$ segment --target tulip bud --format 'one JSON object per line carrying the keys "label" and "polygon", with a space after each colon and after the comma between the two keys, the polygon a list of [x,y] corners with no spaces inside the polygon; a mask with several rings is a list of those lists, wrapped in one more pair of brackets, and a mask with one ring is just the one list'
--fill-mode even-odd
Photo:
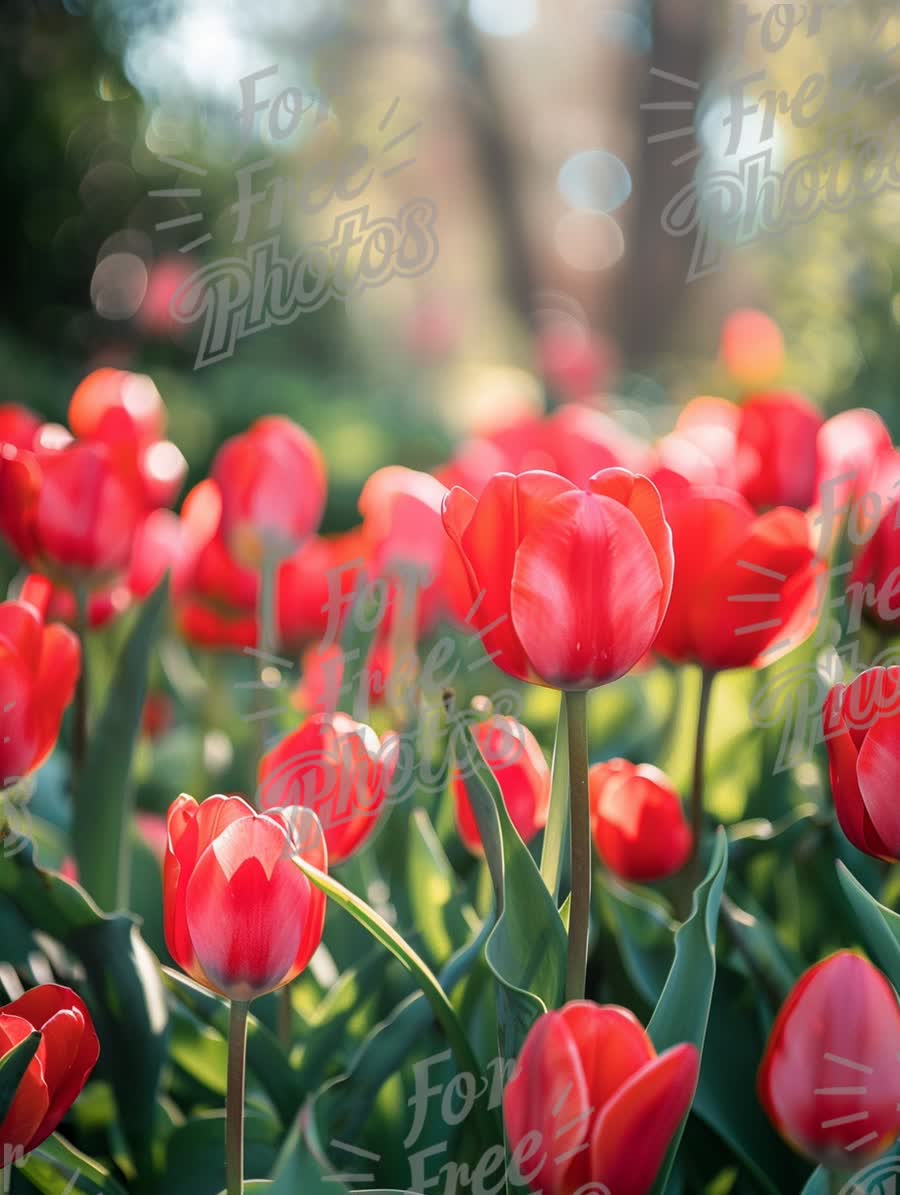
{"label": "tulip bud", "polygon": [[900,1094],[900,1015],[895,994],[885,978],[867,960],[843,950],[810,968],[795,984],[772,1028],[757,1080],[758,1097],[775,1128],[796,1150],[832,1170],[856,1170],[882,1153],[897,1137]]}
{"label": "tulip bud", "polygon": [[247,1001],[288,984],[305,968],[321,940],[324,925],[325,897],[292,861],[298,855],[323,872],[328,864],[325,843],[316,816],[308,811],[286,809],[259,815],[241,797],[216,795],[200,804],[184,793],[168,809],[168,844],[164,861],[164,908],[166,945],[175,962],[199,983],[236,1001]]}
{"label": "tulip bud", "polygon": [[648,1195],[673,1137],[689,1109],[696,1088],[699,1066],[698,1050],[691,1044],[678,1045],[658,1055],[648,1035],[631,1012],[623,1008],[577,1001],[539,1017],[530,1030],[504,1094],[503,1109],[509,1149],[531,1191],[541,1195],[573,1195],[593,1183],[615,1195]]}
{"label": "tulip bud", "polygon": [[41,1041],[19,1084],[5,1117],[0,1125],[0,1167],[18,1153],[23,1156],[41,1144],[56,1128],[82,1090],[99,1057],[99,1042],[87,1007],[77,994],[64,986],[44,984],[27,992],[11,1003],[0,1008],[0,1066],[6,1054],[35,1031],[41,1032]]}
{"label": "tulip bud", "polygon": [[900,666],[872,668],[859,675],[849,686],[834,685],[823,707],[823,729],[828,752],[831,788],[838,820],[848,839],[860,850],[872,856],[888,860],[900,859],[900,812],[898,808],[896,780],[900,758]]}
{"label": "tulip bud", "polygon": [[321,825],[331,863],[336,864],[347,859],[365,843],[374,831],[391,783],[396,762],[396,736],[387,736],[382,744],[371,728],[339,712],[313,715],[297,730],[288,735],[261,759],[259,767],[260,805],[267,809],[291,806],[313,810]]}
{"label": "tulip bud", "polygon": [[[524,842],[528,844],[545,825],[550,801],[550,770],[538,743],[529,729],[511,717],[496,715],[474,726],[472,733],[484,759],[496,779],[503,801],[514,827]],[[467,794],[465,774],[457,767],[452,778],[457,830],[465,846],[475,855],[483,852],[480,832]]]}
{"label": "tulip bud", "polygon": [[692,834],[686,821],[679,796],[663,772],[649,764],[635,765],[623,759],[614,759],[590,768],[589,779],[592,835],[598,855],[609,869],[624,879],[643,882],[660,880],[681,869],[691,854]]}

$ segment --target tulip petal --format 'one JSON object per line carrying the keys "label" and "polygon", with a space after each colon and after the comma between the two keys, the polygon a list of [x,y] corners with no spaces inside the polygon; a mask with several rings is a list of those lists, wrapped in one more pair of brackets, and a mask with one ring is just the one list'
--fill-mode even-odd
{"label": "tulip petal", "polygon": [[546,684],[563,689],[590,688],[616,679],[630,670],[652,645],[657,629],[664,584],[656,556],[636,517],[616,500],[572,490],[548,503],[542,517],[533,521],[518,550],[512,582],[512,621],[519,639],[535,671]]}
{"label": "tulip petal", "polygon": [[842,701],[845,691],[844,686],[836,685],[829,693],[823,708],[823,726],[829,761],[830,784],[836,813],[843,832],[853,845],[865,853],[882,858],[890,858],[890,852],[876,831],[861,794],[857,770],[858,750],[851,730],[844,719]]}
{"label": "tulip petal", "polygon": [[863,804],[878,837],[885,847],[887,857],[894,859],[900,858],[900,798],[897,781],[900,764],[900,714],[879,718],[868,731],[859,752],[857,774]]}
{"label": "tulip petal", "polygon": [[657,627],[662,623],[670,600],[674,577],[674,560],[671,529],[666,521],[660,496],[656,488],[648,478],[624,469],[607,469],[593,474],[588,485],[589,490],[596,494],[613,498],[623,504],[635,515],[650,543],[656,557],[663,583]]}
{"label": "tulip petal", "polygon": [[591,1141],[591,1181],[604,1183],[614,1195],[648,1195],[675,1133],[690,1107],[696,1087],[699,1069],[699,1059],[695,1046],[685,1044],[674,1047],[648,1063],[625,1083],[602,1110],[594,1126]]}
{"label": "tulip petal", "polygon": [[72,699],[81,666],[81,649],[77,634],[60,624],[51,624],[44,629],[37,669],[34,692],[38,742],[32,768],[39,767],[50,754],[57,740],[63,713]]}
{"label": "tulip petal", "polygon": [[[4,1158],[6,1151],[21,1148],[25,1153],[30,1148],[30,1144],[46,1114],[49,1103],[49,1094],[43,1075],[46,1051],[42,1040],[35,1055],[29,1064],[20,1082],[10,1107],[0,1126],[0,1158]],[[11,1048],[21,1043],[33,1032],[34,1026],[27,1019],[8,1013],[8,1006],[0,1012],[0,1057],[6,1055]]]}
{"label": "tulip petal", "polygon": [[537,1133],[541,1144],[540,1161],[530,1156],[523,1174],[532,1190],[547,1195],[568,1195],[573,1188],[567,1177],[572,1161],[585,1152],[590,1124],[591,1111],[585,1079],[576,1043],[561,1013],[551,1012],[539,1018],[531,1028],[520,1053],[515,1071],[504,1092],[503,1111],[510,1151],[514,1155],[517,1147],[529,1134]]}

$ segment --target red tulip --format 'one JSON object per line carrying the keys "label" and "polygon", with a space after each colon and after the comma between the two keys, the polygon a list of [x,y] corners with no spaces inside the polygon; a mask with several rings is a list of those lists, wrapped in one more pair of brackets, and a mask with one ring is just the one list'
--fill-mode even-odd
{"label": "red tulip", "polygon": [[70,440],[58,448],[41,448],[32,453],[7,444],[0,446],[0,529],[24,561],[54,576],[97,586],[128,564],[133,538],[143,514],[142,497],[138,489],[120,474],[106,445]]}
{"label": "red tulip", "polygon": [[895,994],[881,973],[863,958],[843,950],[810,968],[795,984],[772,1028],[757,1080],[758,1097],[775,1128],[796,1149],[831,1170],[856,1170],[883,1152],[897,1136],[900,1093],[900,1015]]}
{"label": "red tulip", "polygon": [[665,511],[671,525],[676,564],[671,602],[654,649],[674,662],[694,661],[711,670],[762,666],[776,660],[809,637],[816,625],[824,564],[815,557],[812,528],[804,513],[783,507],[757,516],[740,494],[713,487],[693,490],[672,500]]}
{"label": "red tulip", "polygon": [[651,479],[660,491],[666,507],[671,500],[697,486],[714,485],[733,486],[735,481],[735,459],[740,410],[735,404],[717,397],[700,396],[691,400],[681,411],[672,432],[658,442],[655,449],[655,463],[650,472]]}
{"label": "red tulip", "polygon": [[0,604],[0,789],[7,788],[42,765],[56,743],[64,710],[72,698],[80,667],[80,648],[77,636],[59,624],[44,625],[44,618],[50,591],[49,583],[37,576],[27,579],[20,599]]}
{"label": "red tulip", "polygon": [[662,771],[650,764],[635,765],[622,758],[594,765],[589,773],[592,836],[598,855],[610,870],[628,880],[648,882],[659,880],[681,869],[692,852],[692,833],[685,819],[681,801],[672,784]]}
{"label": "red tulip", "polygon": [[670,599],[673,565],[671,538],[657,491],[647,479],[620,469],[601,470],[582,491],[555,474],[539,472],[495,475],[477,501],[466,491],[455,487],[444,501],[443,522],[465,565],[472,603],[479,601],[471,619],[484,646],[500,668],[518,678],[562,689],[587,689],[616,679],[628,672],[653,644]]}
{"label": "red tulip", "polygon": [[385,637],[376,637],[365,666],[357,660],[348,661],[344,651],[338,643],[311,645],[301,657],[301,678],[291,695],[291,705],[303,714],[332,714],[344,695],[364,692],[370,709],[384,702],[388,685],[392,683],[391,652]]}
{"label": "red tulip", "polygon": [[820,412],[801,394],[786,391],[760,394],[750,397],[741,408],[736,447],[736,487],[755,508],[765,508],[783,505],[805,510],[811,506],[815,498],[818,469],[817,436],[824,422]]}
{"label": "red tulip", "polygon": [[319,824],[309,811],[285,809],[258,815],[241,797],[216,795],[199,804],[184,793],[169,807],[168,838],[163,870],[165,933],[168,950],[178,965],[201,984],[232,999],[245,1002],[288,984],[305,968],[321,940],[324,925],[325,898],[292,861],[298,855],[322,872],[327,868],[327,853]]}
{"label": "red tulip", "polygon": [[831,787],[838,820],[848,839],[864,853],[888,860],[900,859],[900,811],[898,807],[896,778],[900,761],[900,666],[872,668],[859,675],[849,686],[835,685],[827,697],[823,711],[823,728],[828,751]]}
{"label": "red tulip", "polygon": [[539,1195],[576,1195],[580,1188],[598,1190],[585,1184],[603,1184],[614,1195],[648,1195],[674,1135],[690,1107],[698,1079],[699,1059],[694,1045],[680,1044],[659,1055],[638,1020],[627,1009],[578,1001],[539,1017],[529,1032],[504,1095],[504,1119],[512,1160],[531,1190]]}
{"label": "red tulip", "polygon": [[0,1059],[36,1030],[42,1034],[40,1044],[17,1089],[5,1118],[0,1123],[0,1166],[35,1149],[54,1131],[81,1092],[99,1056],[99,1043],[89,1012],[79,996],[68,988],[53,984],[45,984],[27,992],[16,1000],[0,1008]]}
{"label": "red tulip", "polygon": [[[826,421],[820,429],[817,438],[818,473],[816,492],[818,504],[835,511],[840,511],[849,497],[862,495],[867,487],[870,474],[877,469],[880,458],[892,454],[893,448],[890,432],[877,414],[870,410],[857,408],[843,411]],[[822,492],[827,488],[835,492],[829,496]]]}
{"label": "red tulip", "polygon": [[337,864],[347,859],[365,843],[374,831],[391,783],[396,762],[396,737],[389,737],[382,743],[372,729],[339,712],[314,715],[297,730],[288,735],[261,759],[258,772],[260,804],[267,809],[293,805],[313,810],[322,826],[330,861]]}
{"label": "red tulip", "polygon": [[[524,842],[529,843],[546,824],[550,795],[550,770],[538,743],[529,729],[511,717],[496,715],[474,725],[472,733],[484,759],[496,779],[503,801],[514,827]],[[459,769],[454,772],[453,785],[457,829],[463,843],[474,855],[483,852],[480,832],[467,793],[464,772]]]}
{"label": "red tulip", "polygon": [[79,440],[105,444],[123,477],[130,477],[141,490],[148,510],[172,504],[183,485],[187,470],[187,463],[177,446],[163,438],[166,425],[166,408],[157,388],[150,377],[122,370],[103,368],[92,372],[79,384],[71,398],[68,411],[69,426]]}
{"label": "red tulip", "polygon": [[222,500],[222,532],[229,550],[238,562],[247,567],[257,568],[266,556],[281,558],[291,554],[318,526],[324,509],[326,494],[325,468],[320,451],[309,435],[289,419],[277,415],[259,419],[248,431],[226,441],[217,452],[212,470],[212,477],[220,488]]}
{"label": "red tulip", "polygon": [[36,414],[27,408],[15,403],[0,403],[0,444],[9,443],[17,448],[29,450],[33,448],[36,436],[41,426],[41,420]]}
{"label": "red tulip", "polygon": [[769,385],[776,381],[784,366],[784,341],[778,325],[763,312],[752,309],[742,309],[732,312],[723,325],[720,343],[720,357],[724,366],[738,384],[747,389]]}

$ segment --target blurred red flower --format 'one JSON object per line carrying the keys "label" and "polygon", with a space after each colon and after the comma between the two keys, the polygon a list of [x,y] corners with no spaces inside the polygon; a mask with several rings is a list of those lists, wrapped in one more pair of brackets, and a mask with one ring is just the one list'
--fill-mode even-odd
{"label": "blurred red flower", "polygon": [[[524,842],[529,843],[544,826],[547,818],[550,796],[550,770],[539,744],[529,729],[511,717],[494,715],[473,727],[472,734],[499,787],[503,801],[514,827]],[[457,831],[466,848],[475,855],[483,852],[481,836],[467,792],[465,771],[457,766],[452,779]]]}
{"label": "blurred red flower", "polygon": [[81,654],[77,636],[60,624],[45,625],[44,619],[50,592],[49,583],[40,576],[27,578],[19,600],[0,603],[0,789],[7,788],[42,765],[55,746],[63,714],[73,695],[80,668]]}
{"label": "blurred red flower", "polygon": [[693,840],[679,796],[666,775],[651,764],[635,765],[623,759],[613,759],[593,766],[589,772],[589,782],[592,836],[598,855],[609,869],[624,879],[641,882],[658,881],[681,869],[691,854]]}
{"label": "blurred red flower", "polygon": [[316,814],[325,837],[330,863],[339,864],[356,852],[372,835],[386,801],[397,759],[397,736],[387,736],[382,743],[370,727],[338,712],[314,715],[262,757],[258,768],[259,802],[264,809],[292,806],[310,809]]}
{"label": "blurred red flower", "polygon": [[710,670],[763,666],[781,657],[807,639],[816,626],[820,603],[819,589],[826,565],[814,553],[812,528],[806,515],[794,509],[779,508],[757,516],[743,497],[724,488],[696,488],[668,503],[665,513],[671,526],[675,556],[675,571],[671,602],[654,647],[658,653],[675,662],[693,661]]}

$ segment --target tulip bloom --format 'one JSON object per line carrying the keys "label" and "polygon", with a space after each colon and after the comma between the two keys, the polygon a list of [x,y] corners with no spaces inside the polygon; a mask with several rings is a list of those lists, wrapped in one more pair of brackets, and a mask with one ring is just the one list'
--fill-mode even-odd
{"label": "tulip bloom", "polygon": [[99,1057],[99,1042],[89,1013],[81,998],[68,988],[53,984],[46,984],[29,991],[11,1003],[0,1008],[0,1059],[36,1030],[42,1035],[37,1051],[24,1074],[5,1117],[0,1124],[0,1167],[21,1151],[22,1156],[38,1146],[54,1131],[82,1090]]}
{"label": "tulip bloom", "polygon": [[266,557],[278,559],[291,554],[318,526],[325,506],[326,486],[324,462],[316,444],[304,430],[287,418],[270,415],[259,420],[247,431],[226,441],[216,454],[211,473],[222,494],[222,531],[229,550],[241,565],[257,569]]}
{"label": "tulip bloom", "polygon": [[88,581],[94,587],[127,566],[135,533],[143,514],[141,495],[136,487],[119,473],[107,445],[68,439],[60,447],[26,451],[7,444],[0,446],[0,529],[19,556],[28,564],[71,583]]}
{"label": "tulip bloom", "polygon": [[673,662],[695,661],[711,671],[772,663],[807,639],[816,626],[820,602],[819,585],[826,566],[816,558],[810,521],[798,510],[779,508],[757,516],[743,497],[727,490],[711,487],[693,490],[672,500],[665,510],[672,529],[676,563],[672,599],[654,649]]}
{"label": "tulip bloom", "polygon": [[14,403],[0,403],[0,444],[9,443],[20,449],[31,450],[37,434],[41,426],[41,419],[27,407]]}
{"label": "tulip bloom", "polygon": [[694,1045],[680,1044],[659,1055],[638,1020],[624,1008],[577,1001],[539,1017],[527,1035],[512,1078],[505,1089],[503,1106],[507,1137],[514,1164],[532,1191],[542,1195],[574,1195],[588,1183],[603,1184],[614,1195],[648,1195],[674,1135],[689,1110],[697,1084],[699,1059]]}
{"label": "tulip bloom", "polygon": [[769,392],[750,397],[741,408],[736,447],[736,488],[758,509],[784,505],[806,510],[815,500],[818,469],[817,437],[824,421],[820,413],[803,395],[792,392]]}
{"label": "tulip bloom", "polygon": [[381,743],[372,729],[340,712],[314,715],[264,756],[259,763],[260,804],[268,810],[289,805],[312,810],[320,822],[327,846],[329,859],[334,865],[346,860],[366,842],[374,831],[391,783],[396,763],[396,738],[392,736]]}
{"label": "tulip bloom", "polygon": [[897,1137],[900,1094],[900,1015],[895,994],[883,975],[865,959],[843,950],[810,968],[797,982],[774,1022],[758,1075],[757,1088],[760,1101],[775,1128],[796,1150],[832,1170],[857,1170],[881,1154]]}
{"label": "tulip bloom", "polygon": [[589,772],[592,835],[598,855],[609,869],[624,879],[643,882],[660,880],[681,869],[691,854],[693,840],[679,796],[663,772],[649,764],[634,765],[622,758],[595,765]]}
{"label": "tulip bloom", "polygon": [[[550,801],[550,770],[538,743],[529,729],[511,717],[495,715],[473,726],[472,734],[499,787],[503,801],[514,827],[524,842],[528,844],[545,825]],[[475,855],[483,852],[480,832],[467,794],[464,774],[457,768],[452,779],[457,830],[465,846]]]}
{"label": "tulip bloom", "polygon": [[474,609],[471,620],[487,652],[502,670],[520,679],[561,689],[584,690],[612,681],[628,672],[653,644],[667,608],[672,586],[673,562],[671,536],[657,491],[647,479],[619,468],[599,471],[582,491],[554,473],[497,474],[477,500],[465,490],[454,487],[444,501],[443,522],[463,561]]}
{"label": "tulip bloom", "polygon": [[861,673],[848,687],[837,683],[830,692],[823,707],[823,729],[828,752],[831,787],[837,816],[845,835],[861,852],[893,862],[900,857],[900,812],[898,808],[896,779],[900,758],[900,666],[887,668],[873,668]]}
{"label": "tulip bloom", "polygon": [[60,624],[44,625],[44,618],[51,587],[43,578],[35,576],[27,579],[20,600],[0,603],[0,789],[9,787],[41,766],[50,754],[57,740],[63,713],[73,695],[80,668],[80,646],[76,636]]}
{"label": "tulip bloom", "polygon": [[305,968],[321,940],[324,925],[325,897],[292,861],[297,855],[324,872],[328,858],[318,822],[310,812],[286,809],[259,815],[240,797],[215,795],[200,804],[184,793],[169,807],[167,845],[163,868],[165,939],[174,961],[196,981],[234,1001],[245,1002],[288,984]]}

